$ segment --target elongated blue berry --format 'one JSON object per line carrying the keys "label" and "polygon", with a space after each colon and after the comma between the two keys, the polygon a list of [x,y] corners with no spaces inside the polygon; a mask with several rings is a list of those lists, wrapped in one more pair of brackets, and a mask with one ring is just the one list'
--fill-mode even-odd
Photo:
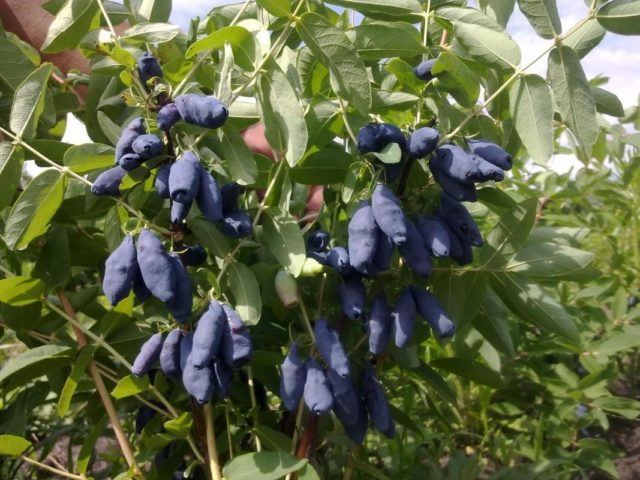
{"label": "elongated blue berry", "polygon": [[162,71],[157,59],[157,58],[148,52],[144,52],[138,59],[138,71],[141,81],[143,85],[147,86],[147,81],[153,77],[162,77]]}
{"label": "elongated blue berry", "polygon": [[172,266],[176,281],[176,293],[173,301],[166,304],[169,311],[174,318],[179,323],[184,323],[190,319],[193,302],[193,293],[192,284],[189,275],[178,254],[172,253],[170,256],[172,262]]}
{"label": "elongated blue berry", "polygon": [[252,231],[252,219],[246,211],[242,210],[238,210],[225,215],[221,224],[221,229],[224,234],[230,237],[238,239],[244,238],[250,235]]}
{"label": "elongated blue berry", "polygon": [[222,200],[222,206],[224,215],[237,209],[238,205],[238,200],[240,196],[244,191],[244,187],[243,187],[236,182],[230,182],[220,187],[220,191]]}
{"label": "elongated blue berry", "polygon": [[441,221],[434,217],[423,216],[418,219],[417,223],[417,227],[424,241],[424,243],[432,256],[437,257],[445,257],[449,255],[450,243],[450,237]]}
{"label": "elongated blue berry", "polygon": [[135,424],[135,428],[136,434],[140,435],[145,426],[152,420],[156,413],[154,409],[146,405],[142,405],[138,411],[136,415]]}
{"label": "elongated blue berry", "polygon": [[504,171],[498,167],[480,157],[480,156],[474,154],[472,157],[478,169],[478,174],[475,180],[479,182],[494,181],[499,182],[504,179]]}
{"label": "elongated blue berry", "polygon": [[139,155],[143,161],[161,155],[164,149],[164,144],[156,135],[150,134],[143,134],[136,138],[132,145],[133,152]]}
{"label": "elongated blue berry", "polygon": [[213,371],[216,383],[216,390],[221,398],[229,398],[231,390],[231,385],[233,378],[233,370],[225,362],[220,360],[213,361]]}
{"label": "elongated blue berry", "polygon": [[350,258],[349,254],[345,248],[340,246],[337,246],[330,249],[327,253],[326,261],[328,266],[335,270],[335,271],[341,275],[347,275],[351,272],[352,268],[350,262]]}
{"label": "elongated blue berry", "polygon": [[306,363],[307,373],[305,382],[303,395],[305,403],[311,412],[316,415],[324,415],[330,412],[333,406],[333,396],[329,387],[327,378],[321,367],[313,358],[309,358]]}
{"label": "elongated blue berry", "polygon": [[172,379],[179,379],[181,374],[180,361],[180,347],[183,336],[181,329],[174,329],[169,332],[162,346],[159,358],[161,370],[165,376]]}
{"label": "elongated blue berry", "polygon": [[382,353],[386,350],[390,335],[391,329],[391,311],[384,293],[380,292],[374,298],[372,304],[366,329],[369,337],[369,351],[373,354],[377,355]]}
{"label": "elongated blue berry", "polygon": [[367,202],[362,202],[360,206],[351,219],[348,228],[348,240],[349,260],[352,267],[357,271],[363,274],[372,275],[375,273],[373,262],[378,244],[379,234],[379,229],[376,223],[372,206]]}
{"label": "elongated blue berry", "polygon": [[221,305],[217,301],[212,300],[207,310],[199,320],[194,333],[192,357],[193,364],[198,368],[206,366],[217,354],[222,340],[227,322],[226,315]]}
{"label": "elongated blue berry", "polygon": [[220,348],[222,357],[229,367],[236,368],[240,368],[248,363],[251,359],[253,351],[253,346],[250,333],[237,311],[227,304],[221,304],[226,318],[227,325],[224,330]]}
{"label": "elongated blue berry", "polygon": [[137,266],[136,253],[133,236],[127,235],[116,249],[111,254],[108,258],[105,265],[105,271],[103,279],[103,290],[112,305],[114,306],[129,295],[131,290]]}
{"label": "elongated blue berry", "polygon": [[389,270],[392,257],[395,249],[395,245],[392,240],[381,231],[379,229],[378,236],[378,245],[373,260],[374,267],[379,272],[383,272]]}
{"label": "elongated blue berry", "polygon": [[331,238],[329,233],[325,231],[321,230],[317,230],[308,235],[307,241],[307,247],[308,251],[315,252],[320,252],[324,251],[328,248],[329,244]]}
{"label": "elongated blue berry", "polygon": [[172,166],[169,175],[169,189],[172,200],[184,203],[192,202],[199,192],[201,177],[201,173],[203,170],[197,157],[191,152],[185,152],[180,157]]}
{"label": "elongated blue berry", "polygon": [[465,246],[459,237],[450,227],[445,221],[441,219],[442,225],[447,232],[450,242],[449,255],[453,260],[460,259],[464,256],[463,248]]}
{"label": "elongated blue berry", "polygon": [[379,128],[379,124],[371,123],[361,128],[358,132],[357,137],[357,147],[360,153],[363,155],[367,153],[380,151],[379,150],[377,137]]}
{"label": "elongated blue berry", "polygon": [[159,239],[149,229],[143,229],[139,235],[137,245],[137,256],[138,262],[144,283],[154,296],[164,302],[168,303],[174,300],[176,292],[176,280],[174,271],[172,267],[172,262]]}
{"label": "elongated blue berry", "polygon": [[475,185],[472,183],[463,183],[453,178],[446,173],[444,168],[439,165],[436,157],[433,155],[429,161],[429,166],[434,178],[446,194],[459,201],[466,201],[473,202],[477,201],[477,193]]}
{"label": "elongated blue berry", "polygon": [[134,362],[131,370],[133,375],[138,377],[142,377],[151,369],[153,365],[159,358],[163,342],[162,333],[156,333],[149,338],[142,346]]}
{"label": "elongated blue berry", "polygon": [[120,192],[119,187],[127,173],[128,172],[119,166],[115,166],[101,173],[95,180],[91,188],[91,192],[95,195],[102,196],[108,195],[113,196],[119,196]]}
{"label": "elongated blue berry", "polygon": [[191,331],[183,334],[180,344],[180,369],[184,370],[189,356],[190,356],[193,349],[193,332]]}
{"label": "elongated blue berry", "polygon": [[380,151],[391,143],[397,143],[402,151],[406,151],[406,138],[403,132],[395,125],[387,123],[383,123],[379,125],[377,136],[377,144]]}
{"label": "elongated blue berry", "polygon": [[337,287],[337,292],[341,299],[343,313],[349,318],[353,320],[359,319],[363,314],[366,301],[366,293],[364,285],[360,276],[356,274],[353,274],[343,277],[343,282],[339,283]]}
{"label": "elongated blue berry", "polygon": [[192,202],[183,203],[176,201],[171,201],[171,222],[174,224],[178,224],[183,222],[187,217],[191,208]]}
{"label": "elongated blue berry", "polygon": [[169,182],[169,178],[171,166],[172,165],[167,163],[159,168],[157,172],[154,184],[158,195],[162,198],[170,198]]}
{"label": "elongated blue berry", "polygon": [[430,81],[433,78],[432,69],[437,59],[431,59],[423,61],[414,68],[414,74],[417,78],[426,82]]}
{"label": "elongated blue berry", "polygon": [[158,113],[156,121],[158,128],[162,130],[167,131],[176,123],[181,119],[180,114],[175,103],[168,103],[161,108]]}
{"label": "elongated blue berry", "polygon": [[298,345],[294,342],[290,347],[289,351],[281,366],[280,388],[279,390],[285,409],[291,411],[296,409],[302,397],[307,374],[305,363],[300,359],[298,351]]}
{"label": "elongated blue berry", "polygon": [[488,162],[504,170],[509,170],[512,168],[513,160],[511,155],[499,146],[486,140],[477,139],[479,140],[469,140],[468,145],[471,152],[481,157]]}
{"label": "elongated blue berry", "polygon": [[340,339],[336,331],[329,326],[326,319],[321,318],[315,321],[314,328],[314,332],[316,340],[316,347],[325,361],[331,369],[341,376],[346,377],[349,375],[349,366],[348,357]]}
{"label": "elongated blue berry", "polygon": [[194,349],[188,357],[182,370],[182,381],[186,391],[201,405],[203,405],[210,401],[215,391],[216,381],[214,377],[214,373],[210,365],[208,364],[198,368],[193,364],[193,357]]}
{"label": "elongated blue berry", "polygon": [[395,343],[398,348],[404,348],[409,342],[413,334],[417,312],[416,308],[416,304],[410,289],[407,287],[402,292],[395,305],[391,314],[393,322],[393,327],[395,338]]}
{"label": "elongated blue berry", "polygon": [[428,127],[423,127],[413,132],[409,138],[407,145],[407,152],[410,158],[424,158],[435,150],[439,140],[439,135],[436,130]]}
{"label": "elongated blue berry", "polygon": [[135,297],[141,302],[146,301],[152,294],[145,284],[142,275],[140,268],[136,261],[136,266],[133,279],[132,287]]}
{"label": "elongated blue berry", "polygon": [[205,263],[207,258],[207,252],[200,244],[196,244],[187,248],[181,255],[182,261],[184,265],[192,267],[199,266]]}
{"label": "elongated blue berry", "polygon": [[406,240],[407,235],[405,218],[400,201],[390,189],[383,184],[379,183],[375,188],[372,197],[372,205],[373,215],[378,226],[396,245],[402,245]]}
{"label": "elongated blue berry", "polygon": [[120,137],[117,142],[115,148],[115,163],[118,164],[122,156],[128,153],[134,153],[132,147],[133,142],[141,135],[146,133],[146,129],[144,121],[141,117],[137,117],[130,122],[123,130]]}
{"label": "elongated blue berry", "polygon": [[419,231],[411,220],[405,219],[406,230],[407,232],[406,241],[402,245],[398,246],[398,250],[408,266],[412,269],[419,275],[425,277],[431,273],[431,258],[423,239]]}
{"label": "elongated blue berry", "polygon": [[431,159],[430,164],[434,164],[449,176],[459,182],[470,184],[476,182],[480,173],[477,164],[474,160],[472,155],[465,151],[461,147],[451,144],[440,146],[436,151],[436,155]]}
{"label": "elongated blue berry", "polygon": [[440,196],[440,205],[436,212],[439,217],[445,221],[448,225],[460,239],[462,243],[479,247],[483,245],[483,241],[477,225],[471,215],[463,204],[444,194]]}
{"label": "elongated blue berry", "polygon": [[374,426],[382,433],[391,439],[395,435],[395,426],[391,411],[390,406],[383,390],[370,363],[367,363],[364,373],[363,383],[364,397],[367,410]]}
{"label": "elongated blue berry", "polygon": [[411,285],[410,289],[416,303],[416,307],[418,312],[429,324],[437,338],[442,339],[452,337],[455,332],[455,326],[445,313],[442,307],[435,296],[421,287]]}
{"label": "elongated blue berry", "polygon": [[228,116],[228,111],[224,104],[214,97],[194,94],[184,94],[176,97],[175,102],[181,116],[185,122],[207,128],[217,128],[222,126],[225,122]]}
{"label": "elongated blue berry", "polygon": [[349,376],[345,377],[341,376],[331,369],[328,369],[326,374],[333,397],[333,410],[336,415],[345,428],[347,430],[357,425],[361,415],[365,415],[363,402],[359,390]]}
{"label": "elongated blue berry", "polygon": [[135,153],[126,153],[120,158],[119,163],[120,167],[127,171],[132,171],[139,167],[143,163],[143,159],[139,155]]}
{"label": "elongated blue berry", "polygon": [[223,219],[222,197],[216,181],[211,175],[211,174],[202,168],[200,178],[200,183],[198,193],[196,197],[196,202],[201,212],[206,219],[213,223],[217,223]]}

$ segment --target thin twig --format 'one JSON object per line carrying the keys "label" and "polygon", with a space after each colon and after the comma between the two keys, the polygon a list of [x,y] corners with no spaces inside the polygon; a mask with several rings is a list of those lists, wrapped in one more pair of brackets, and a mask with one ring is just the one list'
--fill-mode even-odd
{"label": "thin twig", "polygon": [[[255,393],[255,389],[252,371],[251,366],[247,366],[247,381],[249,388],[250,397],[253,413],[254,423],[254,427],[258,426],[258,415],[257,402]],[[256,449],[259,453],[262,449],[261,442],[259,437],[256,433],[254,436],[255,439]]]}
{"label": "thin twig", "polygon": [[24,455],[20,455],[19,458],[26,462],[36,466],[41,469],[46,470],[57,475],[71,479],[78,480],[86,480],[87,477],[83,475],[79,475],[73,474],[69,472],[55,468],[40,462],[29,457]]}
{"label": "thin twig", "polygon": [[216,443],[215,432],[214,419],[211,402],[204,405],[204,413],[206,432],[206,437],[209,469],[211,474],[212,480],[222,480]]}

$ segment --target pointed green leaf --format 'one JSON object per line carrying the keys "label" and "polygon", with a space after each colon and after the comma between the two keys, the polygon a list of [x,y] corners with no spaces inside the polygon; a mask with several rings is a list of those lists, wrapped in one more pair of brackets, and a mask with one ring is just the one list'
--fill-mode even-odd
{"label": "pointed green leaf", "polygon": [[541,76],[531,74],[518,77],[511,87],[509,95],[511,114],[518,134],[532,159],[537,163],[546,164],[550,159],[553,152],[554,139],[553,134],[553,104],[551,88]]}
{"label": "pointed green leaf", "polygon": [[493,19],[504,28],[507,24],[513,12],[516,0],[479,0],[478,4],[483,13]]}
{"label": "pointed green leaf", "polygon": [[92,171],[105,169],[113,166],[115,157],[115,149],[110,146],[97,143],[88,143],[90,144],[75,145],[69,148],[64,155],[64,165],[68,167],[72,171],[79,174],[84,174]]}
{"label": "pointed green leaf", "polygon": [[306,258],[306,248],[303,236],[296,220],[287,213],[282,211],[280,212],[270,210],[265,213],[263,224],[264,234],[266,242],[270,250],[284,268],[296,278],[301,272]]}
{"label": "pointed green leaf", "polygon": [[455,100],[463,106],[468,107],[474,106],[478,99],[480,92],[480,85],[477,77],[466,64],[459,59],[459,57],[449,52],[441,52],[432,68],[433,75],[437,77],[440,84],[439,88],[442,88],[453,96]]}
{"label": "pointed green leaf", "polygon": [[330,71],[332,87],[337,94],[345,99],[357,109],[361,114],[366,115],[371,107],[371,88],[368,74],[362,59],[357,55],[357,51],[344,32],[334,26],[327,20],[318,14],[309,12],[304,14],[296,26],[298,34],[323,65]]}
{"label": "pointed green leaf", "polygon": [[23,385],[36,378],[48,372],[58,369],[72,362],[72,349],[68,347],[59,345],[50,344],[36,347],[13,356],[3,365],[0,371],[0,383],[7,382],[14,379],[16,384]]}
{"label": "pointed green leaf", "polygon": [[199,40],[190,45],[185,55],[190,58],[201,52],[216,49],[222,49],[226,42],[230,44],[232,48],[235,60],[239,66],[246,70],[252,70],[255,56],[255,43],[253,35],[247,29],[237,26],[228,26],[222,28]]}
{"label": "pointed green leaf", "polygon": [[247,145],[233,126],[229,125],[224,125],[221,145],[223,154],[229,168],[232,178],[239,183],[243,185],[249,185],[255,183],[258,173],[258,168],[252,154]]}
{"label": "pointed green leaf", "polygon": [[128,375],[121,379],[120,379],[110,394],[116,399],[121,399],[141,393],[149,389],[149,378],[146,374],[143,378],[139,378],[133,375]]}
{"label": "pointed green leaf", "polygon": [[49,223],[62,203],[65,189],[65,177],[58,170],[52,169],[43,172],[33,179],[15,202],[9,214],[5,230],[5,242],[10,249],[24,250],[32,240],[46,232],[49,227]]}
{"label": "pointed green leaf", "polygon": [[0,455],[9,456],[17,456],[21,454],[30,447],[32,443],[25,439],[21,437],[13,435],[6,434],[4,435],[0,435]]}
{"label": "pointed green leaf", "polygon": [[[33,71],[40,62],[34,63],[21,47],[22,41],[15,37],[14,39],[8,38],[0,38],[0,57],[6,60],[0,63],[0,81],[4,89],[13,90]],[[11,59],[9,62],[5,59]]]}
{"label": "pointed green leaf", "polygon": [[521,59],[521,53],[519,47],[508,34],[479,25],[454,21],[454,28],[455,36],[460,42],[463,47],[473,59],[497,69],[508,69],[517,67]]}
{"label": "pointed green leaf", "polygon": [[500,388],[504,387],[504,383],[499,373],[482,364],[470,359],[464,358],[455,358],[442,358],[432,361],[430,365],[438,369],[444,370],[466,379],[482,385],[486,385],[495,388]]}
{"label": "pointed green leaf", "polygon": [[478,25],[499,32],[505,32],[504,27],[494,19],[474,8],[449,6],[438,8],[436,12],[439,17],[445,18],[451,22],[457,21],[463,23]]}
{"label": "pointed green leaf", "polygon": [[18,87],[15,92],[11,111],[9,124],[11,129],[18,137],[33,138],[35,135],[38,122],[41,115],[44,110],[46,87],[54,65],[49,63],[45,63],[29,75]]}
{"label": "pointed green leaf", "polygon": [[128,0],[129,7],[130,11],[135,12],[136,17],[142,18],[144,21],[151,22],[167,22],[169,19],[172,7],[172,0]]}
{"label": "pointed green leaf", "polygon": [[291,12],[291,0],[257,0],[258,5],[259,5],[272,15],[279,17],[284,17],[288,16]]}
{"label": "pointed green leaf", "polygon": [[223,469],[223,474],[226,480],[276,480],[282,478],[289,473],[297,471],[307,464],[307,459],[299,459],[286,452],[280,451],[264,451],[260,452],[245,454],[237,456],[225,465]]}
{"label": "pointed green leaf", "polygon": [[176,418],[169,420],[164,423],[164,428],[170,433],[174,435],[179,438],[186,438],[189,434],[193,425],[193,415],[189,412],[184,412]]}
{"label": "pointed green leaf", "polygon": [[0,302],[12,306],[17,307],[27,305],[35,302],[39,302],[46,290],[46,284],[39,279],[25,276],[14,276],[0,280]]}
{"label": "pointed green leaf", "polygon": [[133,43],[143,43],[147,42],[160,43],[168,42],[174,39],[181,31],[179,26],[166,23],[140,23],[129,28],[122,34],[121,38]]}
{"label": "pointed green leaf", "polygon": [[596,109],[600,113],[620,118],[625,116],[625,110],[619,98],[614,94],[602,88],[592,86],[591,88],[596,105]]}
{"label": "pointed green leaf", "polygon": [[549,55],[548,75],[562,119],[569,127],[577,139],[586,158],[591,157],[591,150],[598,134],[598,127],[595,104],[591,88],[576,54],[571,48],[563,46],[553,48]]}
{"label": "pointed green leaf", "polygon": [[344,180],[347,169],[353,158],[340,147],[328,145],[320,150],[308,156],[295,167],[288,171],[292,181],[307,185],[326,185],[340,183]]}
{"label": "pointed green leaf", "polygon": [[419,31],[412,24],[401,22],[378,22],[375,21],[359,25],[352,30],[355,34],[354,44],[362,58],[369,60],[375,60],[394,57],[414,57],[425,51],[420,36]]}
{"label": "pointed green leaf", "polygon": [[562,33],[562,27],[556,3],[556,0],[518,0],[518,4],[520,9],[538,35],[543,38],[547,39],[551,39]]}
{"label": "pointed green leaf", "polygon": [[0,189],[0,210],[7,206],[13,198],[20,184],[20,180],[23,162],[23,157],[22,150],[17,147],[13,144],[8,142],[0,142],[0,185],[3,185]]}
{"label": "pointed green leaf", "polygon": [[87,346],[82,349],[70,374],[67,378],[59,397],[57,407],[59,416],[64,417],[68,411],[73,396],[76,390],[78,384],[83,375],[85,370],[95,351],[95,346]]}
{"label": "pointed green leaf", "polygon": [[611,32],[623,35],[640,35],[640,0],[612,0],[603,4],[596,13],[596,18],[601,25],[606,29]]}
{"label": "pointed green leaf", "polygon": [[594,48],[599,44],[606,34],[606,30],[599,24],[597,20],[592,18],[590,19],[579,27],[569,36],[563,40],[563,44],[571,48],[575,51],[579,58],[583,58],[585,56]]}
{"label": "pointed green leaf", "polygon": [[489,315],[481,310],[473,320],[473,326],[494,348],[502,353],[511,357],[515,356],[516,352],[510,333],[507,321],[503,316],[495,315]]}
{"label": "pointed green leaf", "polygon": [[567,340],[576,345],[580,343],[578,330],[572,318],[561,304],[537,284],[528,282],[525,278],[514,274],[493,273],[491,277],[492,286],[505,305],[519,317],[531,323],[544,331],[562,336]]}
{"label": "pointed green leaf", "polygon": [[228,287],[232,293],[234,300],[234,305],[236,310],[246,325],[253,325],[257,324],[260,318],[262,309],[262,300],[260,287],[252,270],[242,263],[236,262],[229,266],[227,273],[227,281]]}
{"label": "pointed green leaf", "polygon": [[81,40],[89,31],[99,18],[99,8],[97,2],[92,0],[67,0],[50,25],[45,39],[40,50],[45,53],[54,53],[66,50],[73,50],[79,45]]}
{"label": "pointed green leaf", "polygon": [[285,155],[288,164],[293,168],[304,155],[308,140],[308,133],[305,121],[305,114],[303,105],[296,91],[291,85],[287,77],[273,60],[268,66],[267,70],[259,75],[256,86],[256,93],[258,104],[265,127],[265,135],[272,148],[277,152]]}
{"label": "pointed green leaf", "polygon": [[193,233],[200,243],[208,249],[215,257],[224,258],[231,250],[228,240],[217,227],[207,220],[201,217],[197,217],[189,221],[189,226]]}
{"label": "pointed green leaf", "polygon": [[422,12],[419,0],[331,0],[326,3],[329,3],[358,11],[366,15],[374,15],[391,16],[396,17],[411,14],[418,14]]}
{"label": "pointed green leaf", "polygon": [[598,276],[598,270],[588,267],[595,257],[593,253],[554,243],[538,243],[527,245],[518,251],[514,258],[510,261],[506,268],[510,271],[519,273],[530,278],[576,280],[589,280]]}

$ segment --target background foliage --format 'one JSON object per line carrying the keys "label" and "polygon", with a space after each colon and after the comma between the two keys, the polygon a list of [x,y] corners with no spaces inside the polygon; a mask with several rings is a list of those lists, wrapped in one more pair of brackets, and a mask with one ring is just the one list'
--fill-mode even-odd
{"label": "background foliage", "polygon": [[[100,288],[105,259],[127,232],[146,224],[165,234],[169,226],[168,206],[152,191],[153,176],[143,167],[127,177],[122,199],[91,196],[89,183],[111,163],[121,128],[134,116],[154,117],[154,97],[193,90],[215,95],[230,107],[230,121],[217,132],[181,125],[173,139],[178,147],[198,149],[202,161],[217,175],[251,187],[242,200],[257,222],[253,238],[232,242],[202,218],[190,216],[186,243],[200,242],[210,252],[207,266],[190,272],[197,287],[196,311],[211,297],[230,299],[250,327],[257,350],[249,369],[235,379],[231,400],[213,404],[218,450],[225,478],[276,478],[297,470],[300,478],[586,478],[590,475],[619,476],[613,460],[622,454],[608,432],[639,416],[636,373],[640,338],[637,280],[640,269],[640,158],[639,107],[624,109],[603,78],[587,79],[579,62],[609,33],[640,35],[640,0],[593,1],[587,16],[575,25],[564,25],[552,0],[479,1],[477,10],[458,0],[259,0],[214,8],[204,19],[194,19],[187,33],[168,23],[170,0],[50,1],[43,6],[57,16],[41,49],[44,54],[78,48],[91,60],[91,73],[72,72],[65,77],[38,52],[8,32],[0,34],[0,133],[0,271],[1,368],[0,373],[0,477],[31,478],[39,473],[22,465],[58,458],[70,475],[127,478],[139,476],[118,450],[95,381],[96,373],[106,384],[137,462],[148,478],[168,478],[185,458],[188,473],[206,479],[203,411],[193,407],[186,393],[161,377],[139,381],[129,375],[129,366],[143,340],[172,326],[161,303],[134,304],[133,296],[111,309]],[[429,285],[457,325],[452,343],[440,344],[425,331],[406,350],[388,349],[381,377],[399,430],[391,441],[371,430],[363,448],[353,448],[336,420],[322,418],[309,464],[290,455],[295,417],[283,415],[277,395],[278,367],[292,338],[305,338],[304,317],[339,318],[336,275],[306,265],[303,236],[316,222],[344,246],[349,217],[377,180],[369,160],[359,156],[354,144],[356,130],[372,120],[395,123],[406,131],[433,124],[445,141],[479,136],[496,142],[513,154],[516,166],[506,182],[479,189],[480,201],[470,208],[486,240],[471,266],[461,268],[444,259],[426,282],[401,265],[371,284],[371,291],[383,290],[393,299],[407,283]],[[548,40],[548,71],[545,79],[521,64],[521,48],[504,29],[513,8],[521,9],[538,35]],[[438,191],[422,159],[413,166],[402,202],[409,213],[430,212]],[[135,74],[135,59],[149,49],[162,63],[165,78],[147,95]],[[246,149],[238,132],[261,120],[279,161],[275,163]],[[275,292],[274,277],[281,267],[297,277],[301,307],[286,310]],[[72,146],[61,141],[68,111],[82,118],[94,143]],[[581,170],[562,176],[544,168],[553,154],[572,154],[584,164]],[[324,184],[324,205],[316,221],[303,220],[309,185]],[[342,336],[356,364],[366,357],[360,329],[348,324]],[[410,70],[423,59],[437,57],[434,81],[424,85]],[[135,435],[135,415],[144,402],[160,411],[140,435]],[[162,469],[150,466],[155,454],[172,441],[178,446]],[[20,174],[27,158],[46,169],[32,177]],[[129,21],[122,34],[106,38],[98,32]],[[79,102],[73,89],[87,87],[86,103]],[[261,201],[254,189],[267,189]],[[305,414],[297,425],[310,425]]]}

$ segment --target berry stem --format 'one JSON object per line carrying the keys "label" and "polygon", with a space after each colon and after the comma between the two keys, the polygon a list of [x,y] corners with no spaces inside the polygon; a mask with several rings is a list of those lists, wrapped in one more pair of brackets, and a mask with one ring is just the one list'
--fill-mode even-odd
{"label": "berry stem", "polygon": [[211,403],[209,402],[204,405],[204,412],[206,432],[206,438],[208,457],[209,469],[211,474],[212,480],[222,480],[215,437],[215,432],[213,411]]}

